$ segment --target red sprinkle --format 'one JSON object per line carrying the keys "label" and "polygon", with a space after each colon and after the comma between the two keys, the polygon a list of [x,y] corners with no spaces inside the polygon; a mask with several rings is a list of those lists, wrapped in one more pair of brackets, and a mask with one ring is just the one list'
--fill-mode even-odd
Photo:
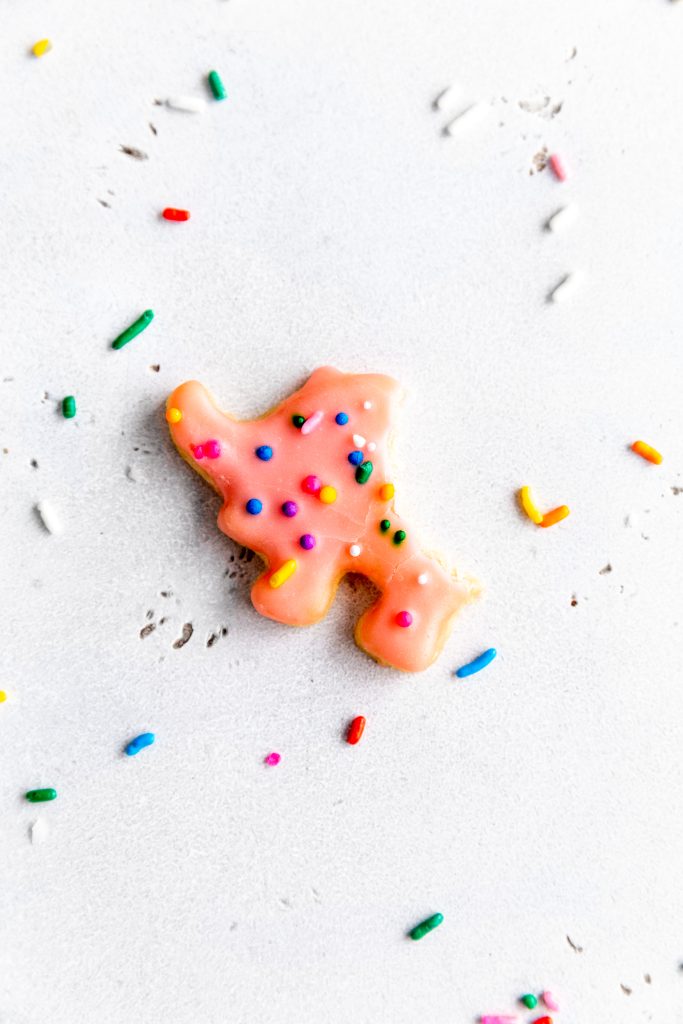
{"label": "red sprinkle", "polygon": [[547,1015],[536,1019],[532,1024],[553,1024],[552,1018]]}
{"label": "red sprinkle", "polygon": [[366,722],[365,716],[357,716],[351,723],[349,727],[346,739],[347,743],[351,745],[357,744],[361,738],[363,734]]}
{"label": "red sprinkle", "polygon": [[165,208],[162,213],[163,218],[167,220],[179,222],[190,220],[190,212],[186,210],[171,208]]}
{"label": "red sprinkle", "polygon": [[559,181],[565,181],[567,176],[567,172],[561,157],[557,154],[552,154],[549,159],[549,165]]}

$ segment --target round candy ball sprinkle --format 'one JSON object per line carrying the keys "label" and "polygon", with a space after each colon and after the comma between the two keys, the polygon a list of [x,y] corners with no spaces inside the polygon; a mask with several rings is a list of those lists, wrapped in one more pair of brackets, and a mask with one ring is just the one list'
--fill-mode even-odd
{"label": "round candy ball sprinkle", "polygon": [[339,412],[335,418],[335,422],[339,425],[345,425],[349,422],[349,417],[347,413],[343,412]]}
{"label": "round candy ball sprinkle", "polygon": [[247,501],[245,507],[247,512],[251,515],[257,515],[261,513],[263,506],[262,502],[256,498],[252,498]]}
{"label": "round candy ball sprinkle", "polygon": [[302,482],[302,490],[307,493],[312,494],[316,494],[322,489],[322,482],[319,477],[312,475],[308,475]]}
{"label": "round candy ball sprinkle", "polygon": [[0,690],[0,703],[1,703],[5,702],[7,698],[7,694],[4,690]]}
{"label": "round candy ball sprinkle", "polygon": [[397,625],[401,627],[406,628],[411,626],[413,621],[413,617],[411,613],[407,610],[403,610],[396,614],[395,620]]}
{"label": "round candy ball sprinkle", "polygon": [[383,519],[379,525],[381,532],[386,533],[391,527],[391,522],[387,519]]}
{"label": "round candy ball sprinkle", "polygon": [[361,553],[361,546],[358,544],[352,544],[349,549],[349,554],[353,557],[358,557]]}
{"label": "round candy ball sprinkle", "polygon": [[214,459],[220,457],[221,452],[220,443],[216,440],[208,440],[204,446],[205,453],[208,458]]}
{"label": "round candy ball sprinkle", "polygon": [[368,400],[365,400],[363,404],[363,409],[368,410],[372,408],[372,402]]}
{"label": "round candy ball sprinkle", "polygon": [[355,450],[349,453],[348,458],[349,463],[354,466],[359,466],[363,461],[363,451]]}
{"label": "round candy ball sprinkle", "polygon": [[258,458],[263,461],[270,461],[273,456],[273,448],[267,445],[262,445],[256,448],[255,453]]}
{"label": "round candy ball sprinkle", "polygon": [[269,766],[275,766],[280,763],[281,757],[279,753],[275,752],[271,752],[266,756],[265,760],[265,764]]}
{"label": "round candy ball sprinkle", "polygon": [[284,515],[289,518],[294,517],[298,511],[298,507],[296,502],[289,500],[282,503],[281,510]]}
{"label": "round candy ball sprinkle", "polygon": [[301,415],[296,415],[296,414],[292,416],[292,423],[296,429],[300,429],[305,422],[305,417]]}
{"label": "round candy ball sprinkle", "polygon": [[521,997],[520,1001],[523,1005],[529,1009],[535,1009],[538,1004],[538,1000],[536,996],[530,993],[528,993]]}
{"label": "round candy ball sprinkle", "polygon": [[331,504],[335,502],[337,497],[336,489],[330,485],[322,487],[319,494],[320,501],[326,504]]}
{"label": "round candy ball sprinkle", "polygon": [[177,408],[173,407],[169,407],[166,412],[166,419],[169,424],[176,424],[182,420],[182,412]]}
{"label": "round candy ball sprinkle", "polygon": [[311,550],[315,547],[316,543],[315,537],[311,534],[308,533],[303,535],[299,538],[299,543],[301,547],[305,550]]}

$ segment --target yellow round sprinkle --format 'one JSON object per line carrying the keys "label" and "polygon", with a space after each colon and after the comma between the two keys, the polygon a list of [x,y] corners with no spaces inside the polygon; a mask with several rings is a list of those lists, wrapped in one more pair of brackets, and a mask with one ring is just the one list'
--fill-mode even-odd
{"label": "yellow round sprinkle", "polygon": [[537,525],[541,524],[543,517],[536,505],[531,494],[531,489],[527,486],[523,486],[520,491],[520,499],[523,509],[529,518]]}
{"label": "yellow round sprinkle", "polygon": [[32,51],[35,57],[41,57],[51,49],[52,45],[49,39],[43,39],[36,42],[33,47]]}
{"label": "yellow round sprinkle", "polygon": [[179,409],[174,407],[169,407],[166,412],[166,420],[171,424],[179,423],[182,419],[182,413]]}
{"label": "yellow round sprinkle", "polygon": [[331,504],[335,502],[337,497],[336,489],[332,485],[327,485],[322,487],[319,493],[319,497],[322,502],[326,504]]}
{"label": "yellow round sprinkle", "polygon": [[7,697],[6,691],[0,690],[0,703],[6,701]]}
{"label": "yellow round sprinkle", "polygon": [[381,486],[379,494],[381,499],[386,501],[390,500],[394,497],[395,491],[395,486],[391,483],[386,483]]}
{"label": "yellow round sprinkle", "polygon": [[273,589],[277,589],[291,577],[296,570],[297,564],[296,559],[289,559],[283,563],[281,567],[272,574],[269,581],[270,585]]}

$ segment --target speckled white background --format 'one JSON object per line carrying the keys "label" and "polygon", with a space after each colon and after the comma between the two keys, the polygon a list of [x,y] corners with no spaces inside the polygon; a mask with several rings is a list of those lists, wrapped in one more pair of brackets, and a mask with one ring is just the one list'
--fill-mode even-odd
{"label": "speckled white background", "polygon": [[[681,633],[683,477],[683,193],[683,5],[659,0],[479,0],[218,0],[3,3],[0,7],[2,314],[2,686],[10,697],[0,708],[0,1022],[9,1024],[379,1024],[469,1024],[481,1011],[513,1011],[518,993],[550,986],[562,1000],[561,1023],[683,1022]],[[196,375],[238,416],[261,413],[321,363],[394,373],[410,390],[398,442],[400,508],[461,567],[486,581],[487,598],[463,615],[439,663],[419,678],[379,669],[352,645],[351,627],[369,592],[344,585],[326,622],[300,633],[257,618],[247,596],[258,567],[216,530],[217,498],[171,449],[160,408],[174,384]],[[487,123],[459,141],[444,139],[432,99],[449,82],[491,105]],[[219,68],[231,97],[194,118],[154,104],[175,93],[202,93],[209,68]],[[572,518],[545,532],[521,518],[513,495],[522,483],[534,484],[543,507],[568,502]],[[564,153],[572,173],[566,185],[529,170],[542,146]],[[575,267],[586,271],[585,288],[563,308],[544,302],[556,280]],[[562,238],[543,233],[544,220],[570,197],[581,206],[581,221]],[[152,328],[121,352],[109,342],[148,305],[157,312]],[[492,644],[501,653],[485,674],[456,683],[452,670]],[[48,497],[65,520],[63,537],[47,536],[32,509]],[[447,921],[419,945],[405,940],[406,929],[437,909]],[[124,741],[147,728],[157,732],[157,745],[131,761],[120,756]],[[660,446],[666,461],[657,469],[626,451],[635,436]],[[21,795],[35,785],[55,785],[60,799],[36,811]],[[361,746],[340,742],[347,719],[361,712],[369,719]],[[168,225],[157,217],[165,204],[191,208],[189,225]],[[78,419],[63,421],[57,402],[67,392],[78,396]],[[39,816],[50,828],[41,846],[29,843],[28,826]],[[44,35],[55,49],[37,62],[26,51]],[[187,621],[195,631],[183,649],[172,648]],[[121,144],[147,151],[144,163],[121,154]],[[272,748],[284,757],[276,770],[261,763]],[[518,106],[549,96],[540,114]],[[156,630],[140,640],[149,611]]]}

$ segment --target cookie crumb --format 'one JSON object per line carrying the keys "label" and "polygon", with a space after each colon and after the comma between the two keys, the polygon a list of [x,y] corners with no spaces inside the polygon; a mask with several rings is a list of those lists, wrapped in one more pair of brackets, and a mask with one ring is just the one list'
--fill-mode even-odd
{"label": "cookie crumb", "polygon": [[148,159],[148,154],[140,149],[135,147],[126,146],[121,144],[119,148],[122,153],[131,157],[137,160],[143,161]]}
{"label": "cookie crumb", "polygon": [[144,639],[153,632],[156,628],[156,623],[149,623],[140,630],[139,635],[140,639]]}
{"label": "cookie crumb", "polygon": [[182,628],[181,637],[175,641],[172,645],[174,649],[180,649],[191,639],[193,632],[193,628],[192,623],[185,623]]}

